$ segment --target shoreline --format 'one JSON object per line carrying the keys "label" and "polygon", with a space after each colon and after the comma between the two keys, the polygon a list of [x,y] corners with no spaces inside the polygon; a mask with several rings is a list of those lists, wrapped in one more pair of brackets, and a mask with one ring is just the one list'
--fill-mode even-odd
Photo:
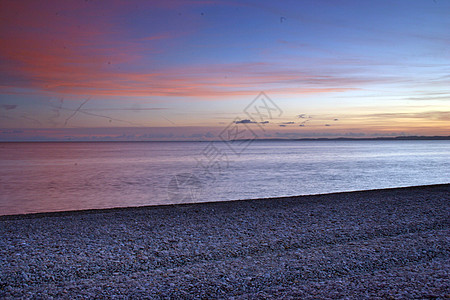
{"label": "shoreline", "polygon": [[450,233],[450,184],[436,185],[279,198],[98,210],[49,213],[0,217],[0,298],[55,298],[62,299],[85,298],[176,298],[199,299],[211,298],[244,299],[285,298],[320,299],[324,298],[369,299],[446,299],[450,297],[450,248],[448,237]]}
{"label": "shoreline", "polygon": [[0,215],[0,221],[5,220],[16,220],[32,218],[51,217],[57,217],[69,215],[76,215],[115,212],[144,209],[167,208],[176,208],[207,205],[214,204],[221,204],[245,202],[264,201],[279,201],[299,199],[306,199],[311,197],[329,196],[343,194],[362,193],[369,192],[411,189],[417,189],[450,186],[450,183],[444,183],[440,184],[411,186],[375,189],[337,192],[324,193],[316,194],[287,196],[263,198],[246,199],[226,200],[204,202],[184,203],[156,205],[133,206],[125,207],[97,208],[92,209],[72,210],[64,211],[42,212],[20,214],[4,215]]}

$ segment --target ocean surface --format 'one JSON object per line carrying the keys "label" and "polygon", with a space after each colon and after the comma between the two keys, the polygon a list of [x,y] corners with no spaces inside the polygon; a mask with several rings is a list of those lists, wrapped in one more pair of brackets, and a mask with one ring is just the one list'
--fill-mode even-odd
{"label": "ocean surface", "polygon": [[450,183],[450,141],[304,141],[204,142],[171,142],[27,143],[0,143],[0,215],[87,209],[136,206],[258,198],[325,193],[445,183]]}

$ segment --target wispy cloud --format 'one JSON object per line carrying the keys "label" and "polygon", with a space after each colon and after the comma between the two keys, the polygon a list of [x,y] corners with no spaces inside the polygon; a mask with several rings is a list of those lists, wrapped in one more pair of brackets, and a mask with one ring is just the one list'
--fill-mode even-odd
{"label": "wispy cloud", "polygon": [[18,105],[5,104],[3,105],[0,106],[0,107],[5,110],[12,110],[18,107],[16,106]]}
{"label": "wispy cloud", "polygon": [[89,111],[131,111],[135,112],[142,111],[157,111],[168,110],[168,108],[158,107],[138,107],[134,108],[130,107],[125,107],[123,108],[89,108]]}
{"label": "wispy cloud", "polygon": [[425,111],[427,112],[407,113],[382,113],[368,114],[360,116],[361,117],[370,118],[374,118],[386,120],[393,119],[425,119],[443,121],[450,121],[450,111]]}
{"label": "wispy cloud", "polygon": [[450,93],[431,93],[431,94],[415,96],[416,97],[409,97],[403,98],[403,100],[422,101],[450,101]]}

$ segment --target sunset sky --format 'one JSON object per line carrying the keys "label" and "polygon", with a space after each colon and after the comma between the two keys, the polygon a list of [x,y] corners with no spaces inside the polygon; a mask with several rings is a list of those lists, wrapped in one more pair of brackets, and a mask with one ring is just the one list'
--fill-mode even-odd
{"label": "sunset sky", "polygon": [[[366,137],[412,135],[450,135],[450,0],[362,1],[311,0],[307,1],[80,1],[20,1],[0,0],[0,140],[214,140],[231,124],[252,128],[262,138],[345,137]],[[277,109],[257,120],[247,111],[260,105],[261,98]]]}

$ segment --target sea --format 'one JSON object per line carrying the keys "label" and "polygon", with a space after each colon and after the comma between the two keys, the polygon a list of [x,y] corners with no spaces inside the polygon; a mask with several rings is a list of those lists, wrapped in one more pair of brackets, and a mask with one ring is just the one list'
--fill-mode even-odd
{"label": "sea", "polygon": [[291,196],[447,183],[450,183],[450,140],[420,140],[300,141],[247,141],[207,142],[47,142],[25,143],[0,143],[0,215],[6,215],[105,208],[145,206]]}

